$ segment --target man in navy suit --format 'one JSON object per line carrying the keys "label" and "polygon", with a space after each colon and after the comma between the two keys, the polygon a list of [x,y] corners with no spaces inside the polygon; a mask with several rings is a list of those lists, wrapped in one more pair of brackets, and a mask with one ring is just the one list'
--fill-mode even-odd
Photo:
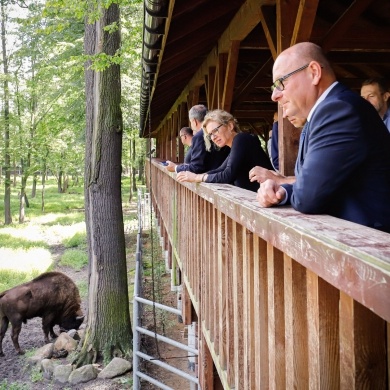
{"label": "man in navy suit", "polygon": [[337,81],[334,72],[320,47],[310,42],[305,42],[294,45],[282,52],[276,60],[273,69],[272,100],[283,106],[283,116],[307,117],[307,123],[303,130],[295,169],[296,183],[278,185],[274,180],[266,180],[260,187],[257,198],[261,207],[268,207],[279,204],[291,204],[299,212],[311,214],[327,214],[381,230],[390,232],[390,134],[372,105]]}

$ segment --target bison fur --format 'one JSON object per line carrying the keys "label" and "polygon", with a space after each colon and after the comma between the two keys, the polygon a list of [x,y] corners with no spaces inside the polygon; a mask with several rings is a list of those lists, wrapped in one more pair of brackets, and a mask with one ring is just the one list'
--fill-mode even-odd
{"label": "bison fur", "polygon": [[10,322],[12,326],[12,332],[11,336],[15,349],[20,355],[25,352],[20,348],[18,338],[22,327],[22,323],[26,323],[29,318],[42,317],[42,326],[45,343],[49,342],[49,333],[52,338],[57,337],[53,329],[54,325],[59,325],[61,330],[78,329],[83,321],[83,315],[80,305],[81,301],[78,289],[74,282],[67,276],[59,272],[48,272],[42,274],[31,281],[17,286],[0,293],[0,356],[4,356],[2,348],[2,342]]}

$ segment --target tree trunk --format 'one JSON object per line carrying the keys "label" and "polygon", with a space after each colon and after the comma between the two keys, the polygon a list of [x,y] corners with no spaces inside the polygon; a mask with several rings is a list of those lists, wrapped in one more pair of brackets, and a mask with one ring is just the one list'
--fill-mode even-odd
{"label": "tree trunk", "polygon": [[63,192],[62,189],[62,183],[63,173],[61,169],[58,174],[58,178],[57,183],[58,193],[62,193]]}
{"label": "tree trunk", "polygon": [[46,173],[46,169],[44,169],[42,173],[42,186],[41,203],[41,211],[44,212],[45,210],[45,197],[44,199],[45,193],[45,189]]}
{"label": "tree trunk", "polygon": [[36,197],[37,180],[37,173],[34,173],[33,177],[32,186],[32,190],[31,197],[32,199]]}
{"label": "tree trunk", "polygon": [[[87,101],[86,116],[85,200],[89,266],[89,294],[87,327],[80,352],[75,361],[78,367],[95,361],[102,356],[105,363],[116,356],[130,357],[132,341],[127,282],[127,274],[121,191],[122,117],[120,109],[120,70],[118,65],[111,65],[103,71],[95,72],[90,69],[90,62],[86,66],[86,97]],[[111,55],[119,49],[120,41],[119,31],[110,33],[102,30],[106,26],[119,20],[119,8],[117,4],[111,4],[107,10],[102,10],[102,18],[93,25],[86,23],[85,36],[85,51],[88,56],[101,52]]]}
{"label": "tree trunk", "polygon": [[5,182],[4,205],[4,217],[5,225],[12,224],[11,207],[11,171],[10,144],[9,113],[9,95],[8,74],[9,76],[8,67],[8,62],[6,46],[6,32],[5,23],[6,17],[4,0],[1,0],[1,33],[4,77],[3,88],[3,98],[4,130],[4,156]]}
{"label": "tree trunk", "polygon": [[16,159],[14,155],[13,162],[13,186],[15,189],[17,182],[17,174]]}
{"label": "tree trunk", "polygon": [[24,223],[25,217],[25,200],[26,190],[27,176],[25,173],[26,171],[25,162],[23,158],[21,160],[21,186],[19,196],[19,223]]}

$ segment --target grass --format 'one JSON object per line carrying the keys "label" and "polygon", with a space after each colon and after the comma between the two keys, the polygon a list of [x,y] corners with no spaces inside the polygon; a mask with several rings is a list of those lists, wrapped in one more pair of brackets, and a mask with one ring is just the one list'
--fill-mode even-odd
{"label": "grass", "polygon": [[12,270],[0,270],[0,292],[7,290],[15,286],[29,281],[40,274],[40,272],[36,270],[29,272],[20,272]]}
{"label": "grass", "polygon": [[[30,208],[26,208],[26,219],[24,224],[16,223],[18,219],[19,205],[18,192],[20,188],[20,178],[18,178],[16,186],[11,188],[11,212],[14,223],[6,226],[0,224],[0,292],[30,280],[42,273],[53,269],[55,259],[50,250],[51,246],[62,244],[67,248],[60,260],[60,264],[79,270],[88,264],[84,207],[83,182],[77,187],[70,187],[67,193],[58,193],[57,184],[55,178],[50,178],[46,181],[45,190],[45,210],[41,211],[41,201],[42,191],[38,184],[36,198],[29,197]],[[137,230],[137,212],[128,204],[129,190],[129,178],[125,177],[122,180],[122,187],[125,228],[127,232]],[[0,214],[4,215],[4,203],[0,201]],[[81,286],[81,290],[87,295],[87,286]],[[31,195],[31,188],[27,188],[27,195]]]}
{"label": "grass", "polygon": [[87,296],[88,292],[88,285],[86,281],[80,281],[75,284],[77,285],[80,295],[81,299],[85,298]]}
{"label": "grass", "polygon": [[77,233],[72,236],[72,237],[64,239],[63,242],[64,246],[67,248],[81,247],[86,248],[86,232],[77,232]]}
{"label": "grass", "polygon": [[81,270],[82,268],[88,264],[88,256],[85,250],[75,249],[68,249],[70,250],[66,250],[62,256],[59,264],[63,266],[67,266],[73,268],[77,270]]}
{"label": "grass", "polygon": [[18,238],[17,240],[10,234],[4,234],[0,232],[0,247],[3,248],[8,247],[6,248],[13,249],[22,249],[26,250],[32,248],[40,247],[41,248],[46,248],[49,246],[43,241],[36,241],[22,238]]}
{"label": "grass", "polygon": [[25,383],[12,382],[8,382],[7,379],[5,379],[0,382],[0,390],[29,390],[29,385]]}

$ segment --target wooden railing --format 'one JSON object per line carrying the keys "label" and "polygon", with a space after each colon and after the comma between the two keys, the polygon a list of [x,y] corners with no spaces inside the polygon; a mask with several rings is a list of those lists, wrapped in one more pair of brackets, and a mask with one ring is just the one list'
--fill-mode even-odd
{"label": "wooden railing", "polygon": [[388,389],[388,322],[390,318],[390,235],[325,215],[305,215],[297,212],[288,206],[266,209],[259,208],[254,193],[228,185],[179,183],[156,162],[147,162],[148,183],[154,206],[161,225],[172,264],[180,267],[183,285],[183,317],[185,322],[190,322],[196,314],[199,328],[199,378],[203,390],[214,388],[213,363],[224,389]]}

